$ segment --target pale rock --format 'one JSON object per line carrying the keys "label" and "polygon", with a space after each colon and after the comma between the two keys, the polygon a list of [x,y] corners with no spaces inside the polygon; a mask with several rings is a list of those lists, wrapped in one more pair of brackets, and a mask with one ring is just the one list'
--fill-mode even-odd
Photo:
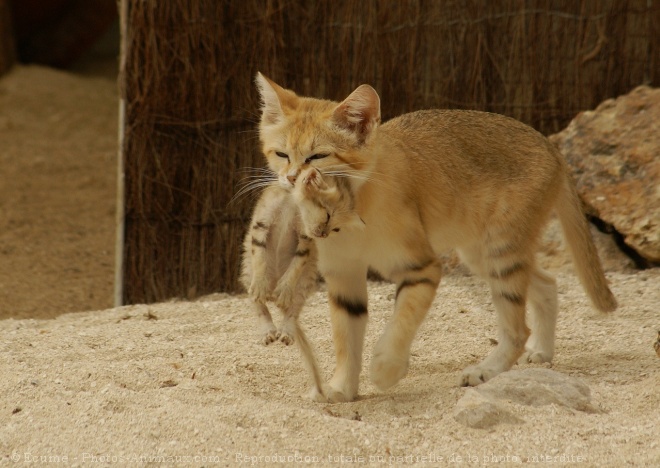
{"label": "pale rock", "polygon": [[509,411],[505,405],[494,399],[486,397],[478,391],[478,387],[468,389],[464,395],[457,403],[453,412],[453,416],[456,421],[468,427],[484,429],[494,426],[501,423],[520,423],[522,421]]}
{"label": "pale rock", "polygon": [[589,386],[581,380],[546,368],[528,368],[526,369],[516,369],[500,374],[484,384],[476,388],[482,396],[494,400],[503,400],[526,406],[541,406],[553,404],[585,412],[599,412],[596,408],[592,406]]}
{"label": "pale rock", "polygon": [[520,423],[525,422],[514,415],[515,405],[536,406],[555,405],[589,413],[600,412],[591,403],[589,387],[581,380],[544,368],[528,368],[505,372],[477,387],[468,389],[463,397],[457,402],[453,414],[455,420],[463,425],[474,428],[489,428],[501,423]]}

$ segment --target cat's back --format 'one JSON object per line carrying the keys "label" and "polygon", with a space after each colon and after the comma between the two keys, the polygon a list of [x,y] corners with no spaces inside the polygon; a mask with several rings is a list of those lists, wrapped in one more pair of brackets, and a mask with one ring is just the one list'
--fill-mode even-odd
{"label": "cat's back", "polygon": [[412,112],[393,118],[382,125],[380,129],[385,140],[405,149],[408,157],[412,156],[429,164],[437,163],[442,165],[455,164],[470,172],[470,168],[489,173],[503,173],[511,175],[537,164],[554,171],[560,163],[558,153],[544,136],[529,126],[512,118],[498,114],[480,111],[431,109]]}
{"label": "cat's back", "polygon": [[402,138],[409,137],[419,137],[456,143],[462,141],[476,145],[483,144],[491,145],[498,141],[504,142],[519,141],[521,138],[526,141],[545,144],[547,139],[533,128],[515,119],[499,114],[481,111],[441,109],[429,109],[403,114],[388,121],[381,126],[382,131]]}

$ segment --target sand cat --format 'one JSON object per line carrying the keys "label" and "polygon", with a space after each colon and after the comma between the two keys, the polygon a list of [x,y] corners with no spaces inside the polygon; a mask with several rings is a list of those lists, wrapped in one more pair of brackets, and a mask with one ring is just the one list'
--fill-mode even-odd
{"label": "sand cat", "polygon": [[[553,359],[557,304],[556,281],[535,263],[535,252],[540,233],[552,209],[557,212],[581,282],[597,310],[614,311],[617,302],[608,287],[574,187],[561,154],[545,137],[526,125],[506,117],[485,112],[450,110],[429,110],[404,114],[381,125],[379,96],[371,86],[361,85],[341,103],[299,96],[259,74],[256,80],[262,101],[262,112],[259,128],[262,149],[283,190],[292,190],[302,171],[309,167],[349,177],[356,212],[366,224],[362,231],[343,231],[316,241],[319,269],[327,284],[337,364],[328,389],[330,401],[352,401],[357,395],[367,314],[367,272],[370,267],[396,283],[395,311],[373,351],[370,364],[370,379],[380,390],[390,388],[406,374],[412,341],[431,304],[441,277],[441,265],[437,254],[449,248],[456,249],[464,263],[489,284],[498,321],[498,345],[482,362],[465,368],[458,382],[462,385],[477,385],[508,369],[519,359],[539,363]],[[529,303],[531,334],[524,317]]]}
{"label": "sand cat", "polygon": [[[346,180],[329,177],[324,178],[319,171],[309,167],[299,178],[292,193],[278,186],[271,186],[265,189],[255,207],[249,231],[245,237],[241,279],[250,296],[259,321],[259,328],[263,343],[267,344],[279,340],[288,345],[297,340],[305,362],[315,380],[315,388],[311,391],[315,399],[320,400],[323,394],[317,365],[310,346],[298,322],[298,317],[309,294],[315,289],[317,281],[317,254],[313,237],[323,238],[344,228],[361,227],[363,223],[353,210],[353,199]],[[272,299],[283,312],[284,320],[279,332],[274,324],[266,302]]]}

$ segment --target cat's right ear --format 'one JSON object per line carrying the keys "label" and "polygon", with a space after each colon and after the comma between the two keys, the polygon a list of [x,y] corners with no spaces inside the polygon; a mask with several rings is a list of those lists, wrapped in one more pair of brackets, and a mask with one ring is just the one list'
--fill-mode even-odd
{"label": "cat's right ear", "polygon": [[359,144],[363,144],[368,139],[372,132],[380,123],[381,118],[380,109],[380,99],[376,91],[369,85],[363,84],[354,91],[334,110],[333,119],[336,125],[344,130],[347,130],[355,136]]}
{"label": "cat's right ear", "polygon": [[295,95],[294,93],[281,87],[258,71],[255,81],[260,94],[262,115],[261,120],[262,124],[271,125],[280,122],[284,117],[284,108]]}

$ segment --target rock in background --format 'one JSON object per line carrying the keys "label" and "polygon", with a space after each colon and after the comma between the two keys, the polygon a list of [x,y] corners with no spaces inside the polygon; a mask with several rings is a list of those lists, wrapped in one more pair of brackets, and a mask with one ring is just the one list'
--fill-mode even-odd
{"label": "rock in background", "polygon": [[620,245],[634,260],[638,267],[660,266],[660,147],[660,90],[641,85],[627,95],[605,101],[594,110],[580,113],[566,129],[549,138],[557,145],[572,167],[580,195],[590,216],[600,222],[602,228],[611,230]]}

